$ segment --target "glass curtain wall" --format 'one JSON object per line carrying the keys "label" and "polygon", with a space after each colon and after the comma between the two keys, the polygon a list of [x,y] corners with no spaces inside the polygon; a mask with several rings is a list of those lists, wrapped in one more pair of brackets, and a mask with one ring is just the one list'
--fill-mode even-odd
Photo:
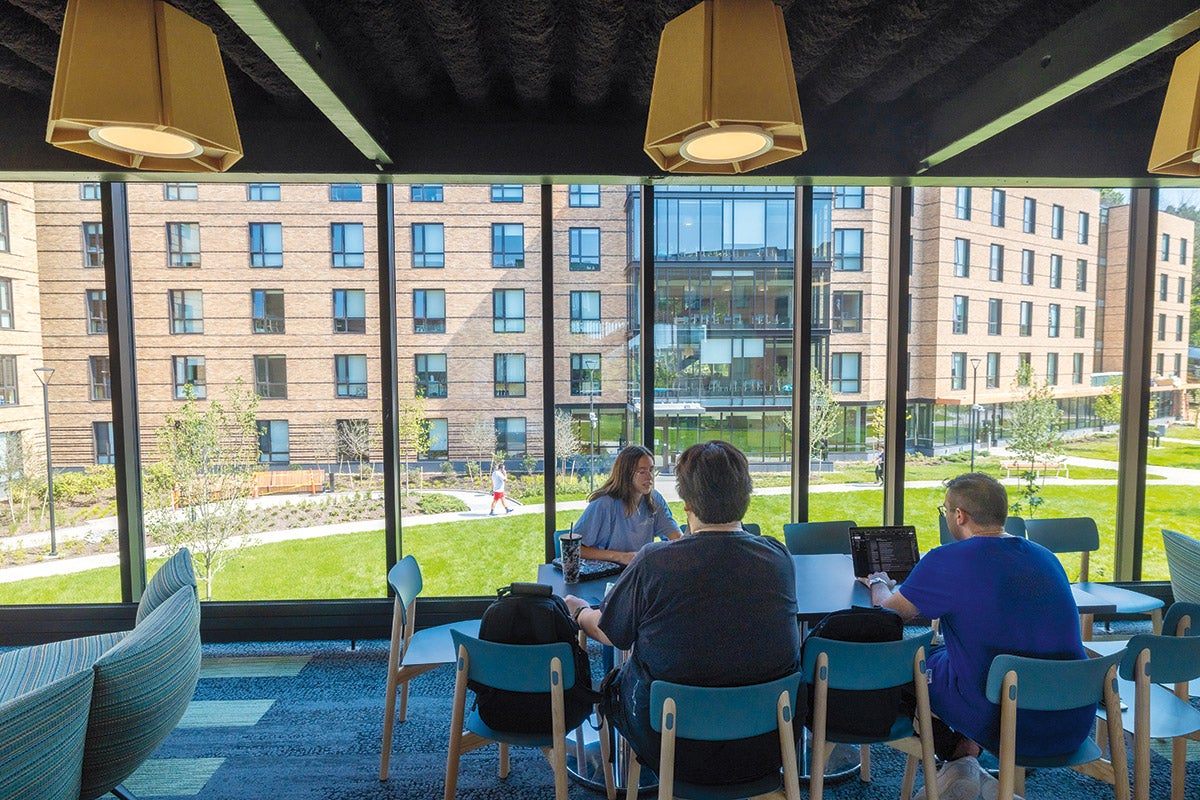
{"label": "glass curtain wall", "polygon": [[[1127,281],[1128,207],[1120,191],[1040,188],[918,187],[914,192],[905,508],[906,521],[917,526],[923,549],[938,545],[942,523],[936,510],[945,493],[938,483],[974,468],[1001,478],[1009,489],[1010,514],[1023,517],[1093,516],[1103,537],[1100,552],[1092,556],[1092,579],[1111,579],[1116,511],[1117,438],[1110,432],[1119,419],[1119,403],[1104,405],[1119,387],[1124,355],[1124,294]],[[1070,575],[1079,572],[1079,558],[1063,558]]]}
{"label": "glass curtain wall", "polygon": [[1162,579],[1169,578],[1160,532],[1165,527],[1194,537],[1198,533],[1195,521],[1195,482],[1200,476],[1200,349],[1200,296],[1196,291],[1197,266],[1195,246],[1200,202],[1191,190],[1160,189],[1153,265],[1155,273],[1152,289],[1149,432],[1145,513],[1145,533],[1142,557],[1143,578]]}
{"label": "glass curtain wall", "polygon": [[[115,501],[107,328],[102,232],[98,184],[9,183],[0,185],[0,491],[3,495],[3,533],[0,537],[0,602],[38,604],[119,601],[120,583],[115,565],[82,584],[42,576],[58,555],[65,564],[86,555],[116,565],[115,521],[107,518]],[[53,473],[53,494],[47,492],[49,473]]]}

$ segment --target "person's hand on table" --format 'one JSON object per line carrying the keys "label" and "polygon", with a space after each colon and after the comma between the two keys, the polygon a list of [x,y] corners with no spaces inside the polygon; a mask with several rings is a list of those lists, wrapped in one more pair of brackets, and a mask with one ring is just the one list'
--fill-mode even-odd
{"label": "person's hand on table", "polygon": [[856,577],[855,580],[865,586],[870,588],[874,585],[881,583],[887,586],[890,591],[895,588],[896,582],[890,578],[886,572],[876,572],[864,577]]}

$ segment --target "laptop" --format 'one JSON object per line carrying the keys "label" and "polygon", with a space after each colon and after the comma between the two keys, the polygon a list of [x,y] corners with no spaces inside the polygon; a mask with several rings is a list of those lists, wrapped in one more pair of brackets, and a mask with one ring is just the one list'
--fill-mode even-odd
{"label": "laptop", "polygon": [[867,527],[850,527],[849,534],[855,577],[865,577],[876,572],[887,572],[890,578],[903,583],[920,558],[914,526],[871,526]]}
{"label": "laptop", "polygon": [[[609,561],[580,558],[580,581],[594,580],[616,575],[622,572],[625,565]],[[562,568],[561,558],[555,557],[552,562],[554,568],[561,572]]]}

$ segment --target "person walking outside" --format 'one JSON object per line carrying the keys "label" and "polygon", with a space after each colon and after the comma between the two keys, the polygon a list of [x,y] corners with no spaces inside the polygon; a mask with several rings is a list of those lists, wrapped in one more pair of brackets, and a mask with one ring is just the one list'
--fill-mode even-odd
{"label": "person walking outside", "polygon": [[493,497],[489,515],[496,516],[496,507],[498,502],[505,509],[505,513],[511,513],[514,509],[509,504],[505,496],[507,477],[506,467],[503,461],[497,461],[491,474]]}

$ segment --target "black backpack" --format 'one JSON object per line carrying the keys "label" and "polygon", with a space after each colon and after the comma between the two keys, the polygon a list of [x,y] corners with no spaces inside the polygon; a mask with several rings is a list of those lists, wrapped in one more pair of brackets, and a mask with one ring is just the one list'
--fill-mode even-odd
{"label": "black backpack", "polygon": [[[827,735],[838,734],[867,737],[885,737],[891,729],[898,713],[903,708],[902,687],[893,687],[879,690],[863,691],[829,689],[828,693],[827,716]],[[815,637],[838,641],[865,642],[899,641],[903,635],[903,621],[897,613],[879,608],[854,607],[830,613],[811,629],[804,643]],[[811,684],[808,688],[808,709],[806,724],[811,729],[813,725],[814,688]]]}
{"label": "black backpack", "polygon": [[[563,600],[552,594],[550,586],[531,583],[514,583],[498,590],[498,598],[485,611],[480,622],[479,639],[508,644],[543,644],[562,642],[570,644],[574,657],[575,685],[563,694],[566,730],[577,728],[590,713],[599,696],[592,688],[590,665],[587,653],[578,643],[579,626],[571,617]],[[526,693],[495,689],[470,681],[468,685],[476,694],[476,708],[483,722],[496,730],[526,733],[547,733],[552,729],[550,692]]]}

